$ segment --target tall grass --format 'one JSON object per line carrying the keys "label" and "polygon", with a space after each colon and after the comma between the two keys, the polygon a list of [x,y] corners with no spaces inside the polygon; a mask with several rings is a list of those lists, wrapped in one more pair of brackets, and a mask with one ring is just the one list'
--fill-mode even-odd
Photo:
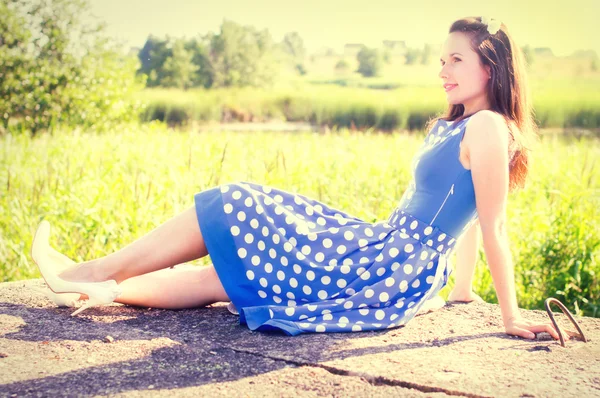
{"label": "tall grass", "polygon": [[[544,136],[542,147],[537,149],[527,189],[514,194],[509,208],[511,247],[516,267],[516,276],[519,281],[519,303],[527,308],[544,308],[543,303],[547,297],[555,297],[568,304],[570,309],[589,316],[600,317],[600,211],[600,144],[598,140],[578,139],[557,135]],[[480,251],[479,266],[476,272],[476,290],[489,301],[497,302],[490,275],[485,268],[484,253]]]}
{"label": "tall grass", "polygon": [[[140,93],[140,98],[147,106],[141,117],[142,121],[161,120],[173,126],[188,125],[195,122],[205,123],[212,122],[283,120],[293,122],[305,122],[332,127],[359,129],[373,128],[384,131],[420,129],[428,119],[447,106],[446,95],[440,85],[406,86],[389,90],[376,90],[360,87],[344,87],[329,84],[313,85],[298,82],[270,90],[246,89],[185,90],[148,89]],[[576,127],[592,129],[600,128],[600,79],[577,80],[571,81],[563,79],[550,82],[532,82],[532,94],[537,122],[540,127]]]}
{"label": "tall grass", "polygon": [[[33,233],[41,219],[49,220],[52,226],[51,245],[78,262],[105,255],[126,245],[193,204],[193,193],[227,182],[249,180],[308,195],[371,222],[386,219],[396,206],[410,179],[410,161],[422,139],[422,131],[414,134],[353,133],[347,130],[322,134],[307,133],[280,134],[261,132],[251,134],[183,131],[177,134],[160,124],[153,123],[139,127],[128,127],[106,134],[64,131],[54,136],[44,135],[31,139],[25,135],[0,137],[0,281],[20,280],[39,276],[29,254]],[[516,271],[518,297],[522,308],[540,308],[548,295],[558,297],[580,315],[599,316],[600,234],[600,177],[597,163],[600,158],[600,141],[583,137],[579,140],[545,136],[534,156],[530,183],[527,189],[509,197],[509,230]],[[482,250],[474,289],[488,301],[497,300]],[[193,262],[202,265],[209,264],[210,259],[206,257]],[[442,291],[444,298],[453,284],[452,277],[449,286]]]}

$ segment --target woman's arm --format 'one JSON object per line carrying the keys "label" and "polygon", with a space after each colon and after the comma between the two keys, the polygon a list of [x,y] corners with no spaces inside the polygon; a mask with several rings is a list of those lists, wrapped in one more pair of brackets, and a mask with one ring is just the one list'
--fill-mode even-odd
{"label": "woman's arm", "polygon": [[457,243],[456,249],[457,259],[457,264],[453,272],[455,283],[447,298],[448,302],[485,302],[482,298],[473,291],[473,282],[479,246],[479,238],[480,232],[478,226],[478,220],[476,220],[465,233],[461,235]]}
{"label": "woman's arm", "polygon": [[455,279],[455,284],[452,291],[459,296],[464,296],[472,291],[473,282],[476,263],[479,246],[479,236],[478,219],[471,226],[458,240],[456,250],[456,266],[454,271]]}
{"label": "woman's arm", "polygon": [[513,265],[507,233],[506,210],[509,177],[508,158],[508,128],[502,117],[493,112],[485,110],[478,112],[467,123],[464,140],[465,140],[470,160],[471,172],[475,190],[476,204],[486,258],[490,269],[501,310],[506,333],[532,339],[536,336],[531,332],[546,332],[558,339],[558,333],[550,323],[539,324],[523,319],[520,314],[516,298]]}
{"label": "woman's arm", "polygon": [[508,132],[505,122],[492,112],[488,111],[480,111],[469,120],[464,139],[468,149],[472,176],[475,192],[478,217],[482,235],[484,249],[489,268],[493,279],[505,326],[512,320],[520,316],[515,290],[513,265],[506,228],[506,209],[509,177],[508,164]]}

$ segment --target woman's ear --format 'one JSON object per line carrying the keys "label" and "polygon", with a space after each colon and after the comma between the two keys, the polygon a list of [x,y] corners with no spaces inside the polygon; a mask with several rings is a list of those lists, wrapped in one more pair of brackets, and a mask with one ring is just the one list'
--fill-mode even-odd
{"label": "woman's ear", "polygon": [[486,70],[488,75],[488,79],[491,79],[491,67],[488,65],[486,65],[484,66]]}

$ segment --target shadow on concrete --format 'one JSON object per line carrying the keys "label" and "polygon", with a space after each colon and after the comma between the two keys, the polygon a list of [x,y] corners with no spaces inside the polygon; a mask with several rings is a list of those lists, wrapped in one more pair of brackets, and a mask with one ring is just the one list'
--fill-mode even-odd
{"label": "shadow on concrete", "polygon": [[116,304],[88,309],[78,317],[70,317],[71,308],[36,308],[29,305],[6,303],[0,303],[0,313],[16,322],[3,328],[3,338],[8,340],[46,343],[62,342],[60,349],[69,350],[68,342],[100,342],[110,335],[118,344],[96,344],[96,350],[113,353],[118,358],[122,342],[126,340],[129,348],[159,338],[172,340],[173,345],[152,350],[141,358],[100,365],[81,364],[79,369],[37,379],[4,384],[2,388],[3,394],[86,395],[112,394],[135,390],[180,388],[232,381],[289,367],[316,366],[321,362],[382,353],[448,345],[461,341],[495,337],[503,339],[510,337],[502,333],[487,333],[465,336],[453,336],[431,342],[409,342],[336,350],[349,344],[350,340],[384,336],[387,331],[376,331],[345,333],[309,333],[296,336],[288,336],[279,332],[256,332],[239,323],[239,318],[228,311],[223,303],[198,309],[176,310],[144,309]]}

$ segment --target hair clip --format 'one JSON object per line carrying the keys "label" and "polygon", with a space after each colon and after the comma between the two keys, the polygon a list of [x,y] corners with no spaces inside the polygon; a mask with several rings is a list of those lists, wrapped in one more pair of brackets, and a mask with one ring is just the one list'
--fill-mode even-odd
{"label": "hair clip", "polygon": [[491,34],[495,34],[499,30],[501,25],[501,21],[495,19],[490,17],[484,16],[481,17],[481,22],[486,25],[487,25],[487,31]]}

